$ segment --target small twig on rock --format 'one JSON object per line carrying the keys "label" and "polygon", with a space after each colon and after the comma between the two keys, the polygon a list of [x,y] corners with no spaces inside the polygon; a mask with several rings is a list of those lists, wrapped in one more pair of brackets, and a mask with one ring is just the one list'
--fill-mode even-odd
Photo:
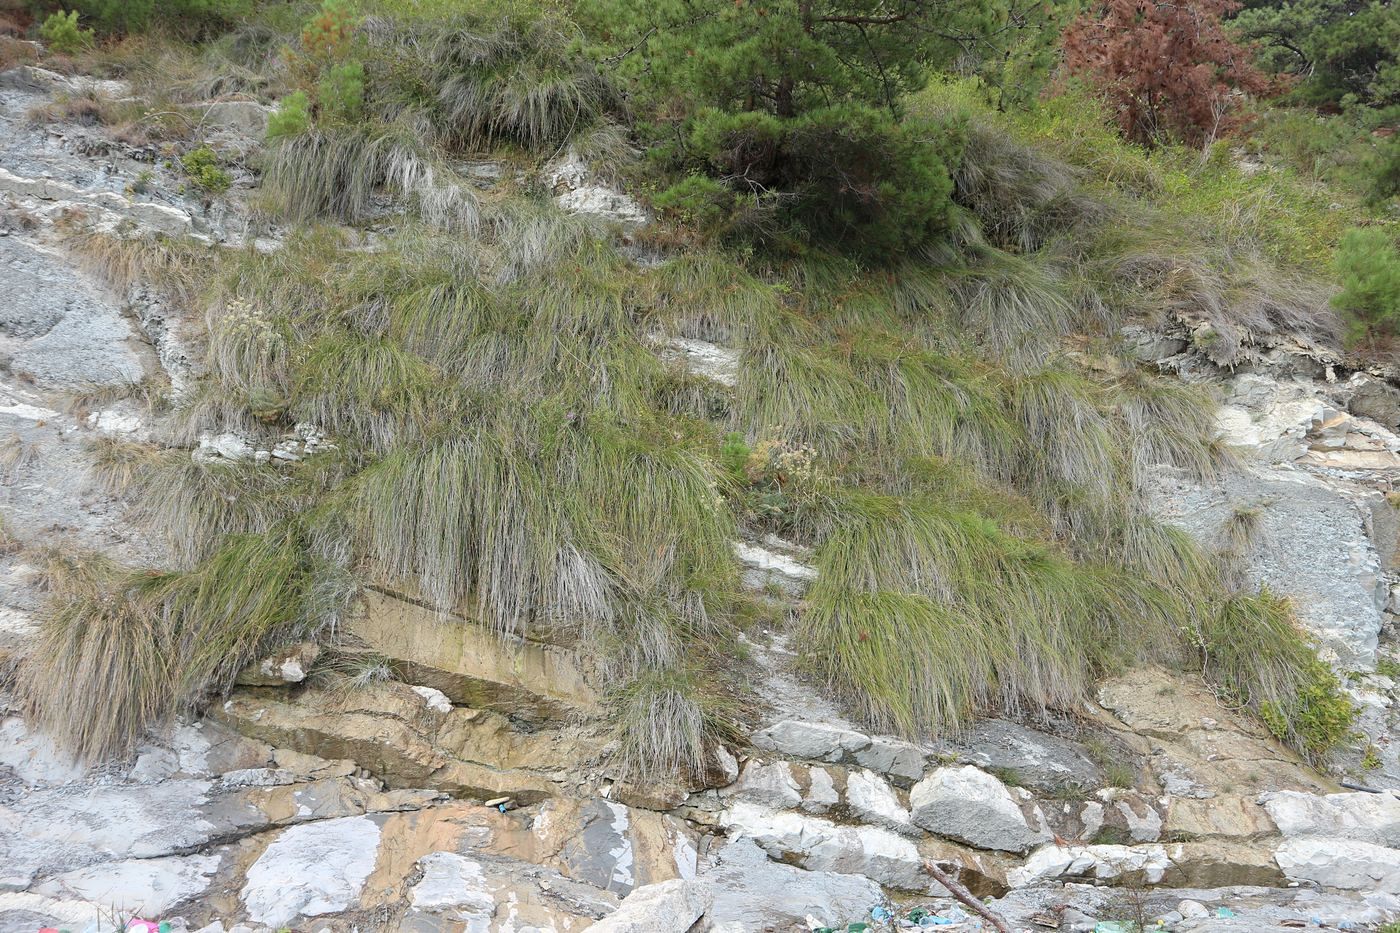
{"label": "small twig on rock", "polygon": [[968,889],[937,865],[934,861],[926,859],[923,863],[924,869],[956,899],[987,921],[1000,933],[1013,933],[1004,918],[981,903]]}

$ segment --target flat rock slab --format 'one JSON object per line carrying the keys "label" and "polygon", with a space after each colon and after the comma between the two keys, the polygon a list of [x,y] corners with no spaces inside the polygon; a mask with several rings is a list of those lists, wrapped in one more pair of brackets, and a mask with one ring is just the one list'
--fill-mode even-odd
{"label": "flat rock slab", "polygon": [[408,601],[375,591],[367,594],[365,611],[350,621],[347,630],[373,650],[388,657],[403,680],[440,690],[455,704],[493,710],[533,720],[566,719],[580,712],[590,713],[599,711],[599,696],[578,656],[567,647],[522,639],[505,639],[480,624],[454,616],[445,616]]}
{"label": "flat rock slab", "polygon": [[0,236],[0,289],[7,297],[0,310],[0,350],[9,360],[11,370],[42,387],[64,390],[78,390],[138,383],[151,371],[149,350],[130,321],[123,316],[120,301],[109,291],[78,272],[71,263],[47,247],[21,236]]}

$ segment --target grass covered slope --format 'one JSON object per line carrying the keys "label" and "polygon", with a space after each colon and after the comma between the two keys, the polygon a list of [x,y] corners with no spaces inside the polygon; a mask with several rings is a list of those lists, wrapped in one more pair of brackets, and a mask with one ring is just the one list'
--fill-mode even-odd
{"label": "grass covered slope", "polygon": [[[1293,201],[1289,176],[1247,180],[1228,163],[1120,143],[1085,98],[1054,99],[1026,116],[996,114],[970,83],[936,82],[904,99],[947,164],[947,229],[876,258],[839,247],[762,198],[716,207],[725,217],[672,207],[683,172],[632,150],[635,99],[560,16],[450,4],[369,4],[269,13],[262,24],[202,46],[103,51],[109,62],[163,55],[237,63],[246,86],[283,101],[260,164],[259,210],[288,234],[275,253],[84,237],[73,245],[113,275],[163,280],[208,321],[207,376],[164,417],[172,450],[103,441],[93,453],[104,484],[128,494],[168,543],[172,569],[89,568],[61,585],[22,689],[39,722],[91,756],[127,749],[145,726],[227,687],[239,665],[282,638],[330,635],[358,586],[384,585],[504,631],[573,636],[607,675],[617,731],[613,760],[653,776],[698,768],[748,693],[736,676],[735,634],[769,606],[741,589],[733,541],[771,531],[814,549],[819,577],[791,615],[806,672],[876,727],[917,736],[962,727],[978,714],[1075,708],[1103,672],[1145,661],[1199,670],[1298,749],[1319,755],[1347,732],[1348,707],[1277,598],[1237,590],[1216,559],[1149,515],[1141,487],[1148,468],[1169,463],[1205,480],[1234,465],[1215,442],[1209,394],[1137,364],[1115,341],[1127,321],[1187,321],[1209,357],[1232,364],[1257,340],[1285,334],[1324,344],[1337,332],[1318,274],[1339,228],[1307,216],[1280,222],[1270,206]],[[607,225],[561,212],[539,179],[544,165],[572,145],[601,173],[655,194],[661,220],[622,243]],[[335,445],[293,466],[191,461],[187,448],[201,434],[234,430],[271,440],[296,423],[313,422]],[[733,390],[662,361],[655,343],[667,334],[714,341],[740,353]],[[467,163],[485,158],[505,166],[499,184],[481,190],[467,181]]]}

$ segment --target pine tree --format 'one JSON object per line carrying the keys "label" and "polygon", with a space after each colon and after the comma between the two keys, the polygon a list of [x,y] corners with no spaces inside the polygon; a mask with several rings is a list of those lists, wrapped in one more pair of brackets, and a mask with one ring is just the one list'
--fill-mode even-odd
{"label": "pine tree", "polygon": [[[926,81],[928,66],[983,52],[1007,10],[994,10],[988,0],[693,0],[586,0],[579,16],[605,47],[602,58],[628,80],[641,131],[677,165],[709,176],[710,183],[683,182],[688,197],[724,197],[750,207],[764,238],[782,240],[794,236],[880,257],[919,245],[947,227],[951,187],[945,162],[956,151],[956,134],[944,128],[904,122],[901,99]],[[662,197],[667,204],[680,200],[675,188]]]}

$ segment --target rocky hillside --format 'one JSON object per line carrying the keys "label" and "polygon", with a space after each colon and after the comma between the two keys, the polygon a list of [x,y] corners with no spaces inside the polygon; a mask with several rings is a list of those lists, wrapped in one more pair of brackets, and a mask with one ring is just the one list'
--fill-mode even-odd
{"label": "rocky hillside", "polygon": [[[971,266],[958,275],[902,270],[898,286],[855,266],[739,269],[688,242],[588,146],[427,153],[411,139],[315,135],[268,143],[269,93],[240,71],[213,86],[92,76],[39,51],[0,74],[0,718],[0,930],[119,929],[133,916],[189,930],[787,931],[817,929],[990,928],[929,873],[938,866],[1017,931],[1384,929],[1400,920],[1400,752],[1393,709],[1400,684],[1400,377],[1342,352],[1317,321],[1289,313],[1268,282],[1232,280],[1264,310],[1252,318],[1184,301],[1085,315],[1063,266]],[[1208,270],[1138,257],[1134,280],[1209,291]],[[1038,177],[1061,208],[1074,173],[1047,158]],[[373,177],[307,165],[343,143],[330,165],[379,158]],[[179,143],[134,131],[176,113]],[[990,194],[964,172],[960,197],[971,212]],[[218,152],[216,183],[180,152]]]}

